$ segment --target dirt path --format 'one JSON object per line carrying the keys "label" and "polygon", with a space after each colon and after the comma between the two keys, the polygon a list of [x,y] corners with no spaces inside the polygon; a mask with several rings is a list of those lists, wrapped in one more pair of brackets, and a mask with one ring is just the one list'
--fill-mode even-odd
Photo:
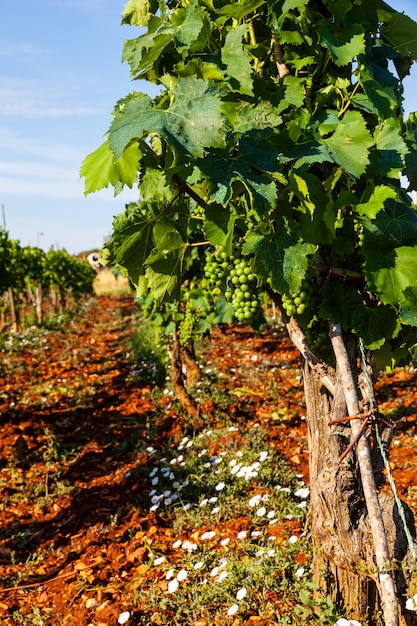
{"label": "dirt path", "polygon": [[[128,344],[134,330],[135,306],[130,296],[93,298],[68,326],[33,337],[29,335],[19,351],[3,352],[0,363],[0,575],[0,619],[2,624],[53,624],[77,626],[116,624],[120,613],[130,608],[128,584],[143,576],[145,547],[141,538],[145,530],[160,536],[161,545],[169,532],[155,514],[149,512],[149,471],[153,464],[148,441],[160,448],[180,439],[191,427],[169,394],[159,394],[157,403],[151,384],[139,384],[133,375],[135,364]],[[227,418],[238,425],[242,420],[266,423],[272,442],[292,465],[308,479],[306,428],[298,355],[278,330],[258,335],[248,329],[235,327],[215,334],[214,340],[204,346],[205,375],[209,377],[211,369],[224,373],[224,387],[232,401],[227,407]],[[416,513],[417,505],[415,403],[416,373],[411,370],[388,374],[377,386],[382,408],[398,423],[391,456],[400,493]],[[225,415],[213,389],[213,396],[202,408],[207,426],[213,426]],[[94,587],[97,599],[93,602],[84,590]]]}

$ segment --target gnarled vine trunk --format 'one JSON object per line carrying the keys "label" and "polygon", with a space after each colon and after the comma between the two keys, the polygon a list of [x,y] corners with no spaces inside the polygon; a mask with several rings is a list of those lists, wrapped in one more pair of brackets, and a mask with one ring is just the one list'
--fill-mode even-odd
{"label": "gnarled vine trunk", "polygon": [[188,387],[193,385],[201,379],[201,373],[195,357],[194,350],[192,345],[182,346],[176,331],[172,336],[171,346],[169,350],[170,364],[170,377],[177,396],[182,406],[193,420],[195,427],[201,426],[201,422],[199,414],[199,407],[195,399],[189,391]]}
{"label": "gnarled vine trunk", "polygon": [[[304,380],[309,438],[311,501],[311,524],[314,549],[314,579],[323,594],[332,593],[335,604],[351,618],[363,622],[366,618],[370,626],[378,623],[376,616],[381,609],[378,576],[373,539],[356,456],[354,450],[340,463],[339,458],[349,444],[351,431],[349,421],[330,426],[329,422],[348,416],[341,377],[338,372],[328,372],[328,380],[333,380],[333,390],[330,384],[325,385],[314,364],[304,357]],[[371,441],[372,459],[376,484],[380,487],[379,498],[390,554],[397,566],[393,573],[399,604],[400,624],[417,625],[416,613],[405,609],[405,599],[414,593],[410,588],[412,575],[415,566],[395,498],[390,489],[384,488],[383,463],[378,446]],[[388,449],[392,433],[390,427],[379,427],[384,446]],[[415,539],[414,520],[411,511],[403,504],[410,533]]]}

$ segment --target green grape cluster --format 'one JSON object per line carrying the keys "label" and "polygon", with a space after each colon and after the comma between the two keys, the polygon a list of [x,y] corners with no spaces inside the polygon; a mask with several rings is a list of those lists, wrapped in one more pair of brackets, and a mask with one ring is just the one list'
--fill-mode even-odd
{"label": "green grape cluster", "polygon": [[179,329],[179,338],[181,345],[187,345],[191,343],[195,335],[197,320],[197,314],[195,309],[189,301],[187,301],[184,316],[180,324]]}
{"label": "green grape cluster", "polygon": [[190,217],[194,219],[202,220],[205,218],[205,214],[204,209],[201,205],[196,202],[194,204],[194,201],[190,207]]}
{"label": "green grape cluster", "polygon": [[283,307],[286,313],[289,317],[296,315],[302,315],[310,304],[313,286],[306,280],[305,280],[298,291],[282,295],[282,301]]}
{"label": "green grape cluster", "polygon": [[240,257],[233,260],[233,266],[230,270],[229,279],[225,296],[227,300],[231,302],[234,310],[234,314],[237,320],[249,322],[254,319],[259,309],[260,305],[258,294],[256,277],[251,268],[248,262],[245,258]]}
{"label": "green grape cluster", "polygon": [[360,221],[354,220],[354,229],[357,240],[356,244],[358,248],[362,248],[364,241],[364,230],[363,225]]}
{"label": "green grape cluster", "polygon": [[230,261],[233,258],[221,249],[218,249],[214,255],[207,255],[206,262],[204,269],[204,274],[207,280],[213,296],[218,296],[225,292],[227,278],[229,273]]}
{"label": "green grape cluster", "polygon": [[260,308],[260,304],[258,294],[256,277],[251,268],[247,259],[240,255],[240,251],[236,251],[235,254],[229,255],[220,247],[214,255],[207,258],[204,270],[204,274],[207,280],[213,296],[219,296],[223,294],[227,301],[231,303],[234,311],[234,316],[236,320],[250,322],[255,318]]}

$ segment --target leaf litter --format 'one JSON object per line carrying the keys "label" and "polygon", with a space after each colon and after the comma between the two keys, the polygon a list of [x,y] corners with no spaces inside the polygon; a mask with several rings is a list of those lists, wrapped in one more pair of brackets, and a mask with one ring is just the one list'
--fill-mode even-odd
{"label": "leaf litter", "polygon": [[[287,624],[296,602],[283,583],[291,573],[293,583],[307,575],[310,567],[306,518],[308,491],[308,463],[307,434],[299,355],[280,328],[270,328],[259,334],[244,326],[230,326],[199,346],[203,372],[210,393],[199,390],[204,429],[196,433],[168,388],[159,391],[151,381],[137,377],[135,356],[130,342],[137,323],[137,307],[131,296],[91,298],[72,321],[53,330],[33,333],[3,345],[0,364],[1,395],[0,486],[0,616],[2,624],[108,625],[113,624]],[[397,424],[389,459],[400,496],[416,513],[417,503],[415,370],[407,368],[385,373],[375,387],[380,410]],[[204,608],[199,615],[190,589],[204,589]],[[270,569],[276,569],[276,587],[265,584]],[[283,497],[291,493],[292,505]]]}

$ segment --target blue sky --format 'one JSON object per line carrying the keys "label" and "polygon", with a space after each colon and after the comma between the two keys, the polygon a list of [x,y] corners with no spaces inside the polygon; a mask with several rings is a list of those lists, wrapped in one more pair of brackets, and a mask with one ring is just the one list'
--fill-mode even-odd
{"label": "blue sky", "polygon": [[[83,183],[79,178],[79,168],[84,157],[100,145],[111,121],[111,112],[117,100],[134,89],[147,90],[146,84],[132,83],[129,78],[129,67],[120,62],[124,40],[137,36],[138,30],[119,25],[125,1],[111,0],[19,0],[18,3],[2,2],[0,26],[0,205],[4,206],[7,228],[12,238],[19,239],[22,245],[38,245],[46,250],[51,246],[62,247],[73,253],[101,247],[111,231],[113,216],[122,211],[126,202],[137,199],[137,191],[131,190],[114,198],[111,190],[105,190],[84,198]],[[405,82],[406,112],[417,110],[417,63]],[[417,0],[391,0],[390,4],[417,21]]]}

